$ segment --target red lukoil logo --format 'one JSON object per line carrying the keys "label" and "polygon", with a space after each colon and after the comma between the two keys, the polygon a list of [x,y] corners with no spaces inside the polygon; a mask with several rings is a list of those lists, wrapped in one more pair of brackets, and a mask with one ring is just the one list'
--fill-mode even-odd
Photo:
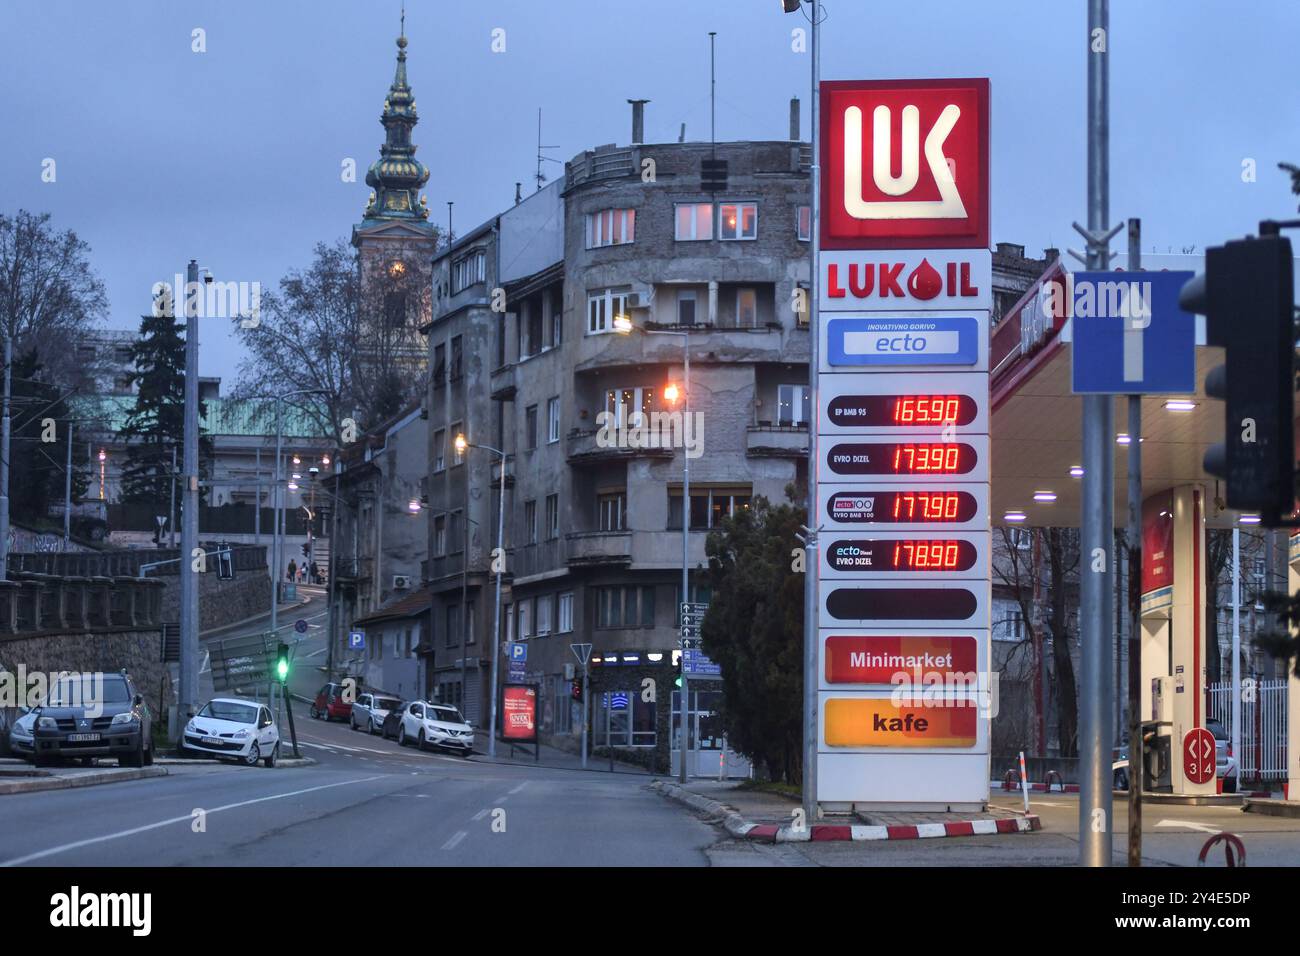
{"label": "red lukoil logo", "polygon": [[989,227],[988,164],[988,109],[989,87],[987,79],[897,81],[830,81],[822,83],[822,245],[826,248],[987,248]]}
{"label": "red lukoil logo", "polygon": [[841,275],[840,264],[833,261],[827,265],[826,295],[830,298],[852,297],[866,300],[874,295],[880,298],[913,298],[923,301],[934,299],[941,293],[953,298],[977,297],[981,291],[972,283],[970,262],[947,262],[946,275],[941,273],[924,258],[922,262],[904,277],[905,263],[878,262],[848,263],[845,270],[846,275]]}

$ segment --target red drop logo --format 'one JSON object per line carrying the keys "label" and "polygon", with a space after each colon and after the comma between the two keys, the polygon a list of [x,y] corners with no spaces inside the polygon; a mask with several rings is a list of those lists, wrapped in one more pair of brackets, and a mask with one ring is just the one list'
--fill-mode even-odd
{"label": "red drop logo", "polygon": [[906,285],[909,292],[915,299],[928,300],[938,295],[942,289],[942,276],[929,264],[928,259],[923,259],[919,266],[909,275]]}

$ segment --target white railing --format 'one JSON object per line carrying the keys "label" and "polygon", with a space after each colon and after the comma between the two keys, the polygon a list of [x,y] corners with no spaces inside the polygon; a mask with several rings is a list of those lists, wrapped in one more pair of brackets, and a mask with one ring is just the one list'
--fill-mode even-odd
{"label": "white railing", "polygon": [[[1243,678],[1241,753],[1237,754],[1241,780],[1278,780],[1287,777],[1287,731],[1288,679],[1269,679]],[[1207,717],[1220,720],[1231,737],[1232,731],[1232,688],[1230,680],[1207,685]]]}

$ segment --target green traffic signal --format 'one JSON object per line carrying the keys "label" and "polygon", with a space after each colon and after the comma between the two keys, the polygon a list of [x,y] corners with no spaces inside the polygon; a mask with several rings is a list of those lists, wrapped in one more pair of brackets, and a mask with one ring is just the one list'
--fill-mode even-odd
{"label": "green traffic signal", "polygon": [[289,671],[289,650],[287,644],[280,643],[277,650],[276,671],[277,679],[282,682],[286,682]]}

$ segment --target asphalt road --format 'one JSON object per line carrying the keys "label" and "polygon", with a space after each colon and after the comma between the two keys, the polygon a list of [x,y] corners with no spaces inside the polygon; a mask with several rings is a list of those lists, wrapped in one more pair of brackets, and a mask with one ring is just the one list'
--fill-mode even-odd
{"label": "asphalt road", "polygon": [[645,788],[645,776],[493,764],[481,759],[422,753],[349,730],[346,725],[304,721],[301,735],[319,766],[268,770],[220,764],[172,767],[167,778],[0,798],[5,817],[24,826],[0,828],[0,865],[126,865],[293,866],[477,865],[702,866],[710,862],[705,850],[719,839],[717,831]]}

